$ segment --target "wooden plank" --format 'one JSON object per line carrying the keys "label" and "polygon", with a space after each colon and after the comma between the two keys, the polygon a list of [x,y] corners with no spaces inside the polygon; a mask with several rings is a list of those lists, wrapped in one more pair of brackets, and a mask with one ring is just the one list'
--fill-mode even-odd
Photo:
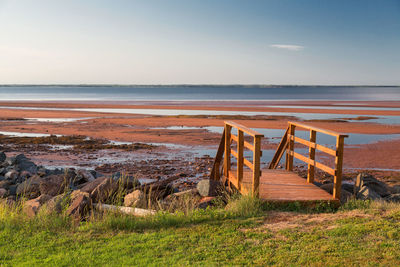
{"label": "wooden plank", "polygon": [[223,156],[224,152],[225,136],[225,130],[224,128],[222,135],[218,149],[215,157],[214,162],[211,173],[210,174],[210,179],[219,180],[220,178],[219,170],[221,161],[222,161]]}
{"label": "wooden plank", "polygon": [[260,172],[260,161],[261,141],[261,137],[255,137],[254,140],[253,160],[253,173],[252,188],[252,192],[253,196],[258,197],[259,195],[259,186],[261,173]]}
{"label": "wooden plank", "polygon": [[288,121],[289,125],[294,125],[303,128],[303,129],[312,130],[322,133],[337,137],[340,136],[344,137],[348,137],[348,135],[344,134],[329,130],[323,129],[308,125],[296,122],[289,122]]}
{"label": "wooden plank", "polygon": [[242,132],[239,128],[238,133],[238,138],[237,149],[238,153],[237,160],[237,171],[238,183],[239,187],[238,188],[240,192],[241,190],[241,185],[243,177],[243,169],[244,159],[243,155],[244,145],[244,141],[243,130]]}
{"label": "wooden plank", "polygon": [[[291,135],[289,135],[289,139],[307,146],[311,148],[316,149],[331,155],[334,156],[336,156],[336,150],[331,149],[322,145],[317,144],[301,138]],[[316,131],[312,130],[310,131],[314,131],[314,132]]]}
{"label": "wooden plank", "polygon": [[245,158],[243,158],[243,160],[244,164],[252,170],[254,169],[254,165],[248,160]]}
{"label": "wooden plank", "polygon": [[231,130],[231,126],[226,124],[225,125],[225,144],[224,149],[225,153],[224,160],[224,174],[227,178],[228,177],[230,168],[231,166],[230,143],[231,137],[230,139]]}
{"label": "wooden plank", "polygon": [[230,150],[231,155],[235,157],[236,158],[238,158],[238,154],[235,150],[231,148],[231,152]]}
{"label": "wooden plank", "polygon": [[231,133],[231,140],[236,141],[234,142],[238,142],[238,137],[235,135]]}
{"label": "wooden plank", "polygon": [[314,165],[315,167],[320,169],[332,175],[335,175],[335,170],[325,165],[314,160],[312,160],[300,154],[293,151],[288,152],[294,157],[300,160],[301,160],[306,163]]}
{"label": "wooden plank", "polygon": [[248,148],[250,150],[254,150],[254,148],[253,144],[250,143],[246,141],[244,141],[244,147]]}
{"label": "wooden plank", "polygon": [[[294,201],[327,201],[331,202],[336,200],[331,195],[314,184],[308,183],[306,179],[300,177],[295,173],[284,170],[268,169],[264,169],[261,178],[260,176],[259,195],[260,198],[267,201],[283,201],[287,202]],[[252,173],[249,171],[245,171],[243,178],[242,188],[246,188],[252,186]]]}
{"label": "wooden plank", "polygon": [[[314,181],[315,168],[313,164],[308,163],[307,180],[307,182],[311,183],[315,182]],[[315,162],[315,146],[314,148],[311,144],[309,147],[309,158],[310,160]],[[316,141],[316,131],[314,130],[310,130],[310,143],[315,145]]]}
{"label": "wooden plank", "polygon": [[339,199],[340,199],[341,189],[342,175],[343,155],[344,137],[342,136],[338,136],[337,139],[336,145],[337,155],[335,159],[335,167],[336,171],[334,175],[334,183],[333,194],[334,198]]}
{"label": "wooden plank", "polygon": [[[294,140],[290,140],[289,138],[288,143],[287,155],[286,170],[291,171],[293,170],[293,154],[289,153],[294,151]],[[289,126],[289,131],[288,136],[294,136],[295,134],[295,125],[291,124]]]}
{"label": "wooden plank", "polygon": [[229,125],[229,126],[237,128],[241,130],[245,133],[250,135],[254,137],[264,137],[264,135],[247,127],[240,124],[236,123],[232,121],[224,121],[225,125]]}
{"label": "wooden plank", "polygon": [[275,169],[278,165],[284,153],[287,146],[287,139],[289,128],[287,128],[285,133],[282,138],[274,155],[269,165],[269,169]]}

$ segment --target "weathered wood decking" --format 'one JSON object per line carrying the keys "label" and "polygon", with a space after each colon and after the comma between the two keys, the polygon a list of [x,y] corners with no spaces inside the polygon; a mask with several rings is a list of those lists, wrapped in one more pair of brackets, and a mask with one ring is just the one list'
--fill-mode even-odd
{"label": "weathered wood decking", "polygon": [[[261,162],[261,141],[264,136],[258,132],[236,123],[228,121],[225,125],[219,148],[217,152],[213,168],[210,175],[210,179],[220,180],[230,187],[233,186],[242,194],[250,194],[258,197],[266,201],[279,202],[292,202],[296,201],[305,202],[318,202],[323,201],[339,203],[342,173],[344,138],[349,136],[327,130],[317,128],[307,125],[298,123],[290,122],[288,127],[278,147],[275,155],[269,165],[269,169],[260,170]],[[314,184],[314,176],[315,168],[321,169],[334,177],[334,181],[333,196]],[[322,133],[336,137],[336,149],[332,149],[316,143],[316,137],[317,133]],[[307,179],[302,178],[293,172],[294,157],[308,164]],[[315,160],[315,153],[317,149],[335,158],[335,166],[332,168],[322,163]],[[295,152],[294,147],[295,141],[308,147],[309,151],[308,157]],[[310,132],[310,141],[295,136],[295,132],[296,126]],[[286,154],[286,170],[276,169],[281,159],[284,154]],[[252,159],[248,159],[244,157],[244,151],[246,148],[252,152]],[[231,157],[236,158],[236,164],[232,164]],[[237,135],[231,132],[233,127],[237,130]],[[232,144],[236,144],[236,150],[232,149]],[[224,163],[221,171],[221,166],[222,158]],[[248,138],[245,140],[245,133]],[[252,142],[248,140],[251,137]]]}

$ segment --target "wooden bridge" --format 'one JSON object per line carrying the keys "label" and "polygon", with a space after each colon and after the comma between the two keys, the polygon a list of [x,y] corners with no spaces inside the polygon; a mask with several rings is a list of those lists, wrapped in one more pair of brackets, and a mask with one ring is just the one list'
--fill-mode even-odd
{"label": "wooden bridge", "polygon": [[[307,202],[329,201],[339,203],[341,186],[343,157],[344,138],[349,136],[346,135],[294,122],[289,122],[288,127],[284,135],[268,168],[261,169],[260,160],[262,155],[261,142],[263,135],[236,122],[226,121],[221,140],[209,179],[220,180],[230,187],[236,188],[240,193],[254,195],[266,201],[281,202],[290,202],[294,201]],[[322,170],[334,177],[333,196],[314,184],[314,178],[315,168]],[[317,132],[336,137],[336,150],[316,143]],[[308,164],[307,179],[302,178],[293,171],[294,157]],[[316,150],[323,152],[335,158],[334,168],[332,168],[315,160]],[[295,143],[299,143],[308,148],[308,157],[295,152]],[[306,140],[296,136],[296,127],[310,132],[310,139]],[[285,169],[276,169],[285,151],[286,155]],[[245,151],[249,151],[252,155],[250,160],[245,157]],[[232,129],[237,129],[237,134],[232,133]],[[232,156],[237,160],[232,163]]]}

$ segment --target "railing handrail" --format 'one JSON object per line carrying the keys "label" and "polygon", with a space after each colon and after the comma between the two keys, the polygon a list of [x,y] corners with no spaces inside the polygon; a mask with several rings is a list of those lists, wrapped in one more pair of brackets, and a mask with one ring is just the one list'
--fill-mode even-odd
{"label": "railing handrail", "polygon": [[[228,181],[228,185],[233,184],[242,193],[250,193],[255,196],[259,196],[259,187],[261,172],[260,168],[261,148],[261,139],[264,135],[237,123],[230,121],[225,121],[224,130],[225,135],[224,156],[224,176]],[[243,168],[245,166],[249,167],[252,171],[252,186],[251,191],[243,187],[242,182],[244,173]],[[244,147],[252,150],[253,161],[251,162],[244,158]],[[236,175],[231,171],[231,155],[237,158],[237,166]],[[252,144],[244,140],[244,133],[245,133],[253,137],[254,141]],[[237,151],[233,150],[231,146],[231,141],[237,142]],[[238,129],[237,136],[231,133],[232,128]]]}
{"label": "railing handrail", "polygon": [[[314,178],[315,168],[320,169],[334,176],[334,181],[333,196],[336,200],[340,198],[342,173],[344,142],[344,138],[348,137],[348,135],[338,133],[299,123],[289,122],[288,130],[286,132],[286,141],[287,139],[286,148],[286,169],[289,171],[293,171],[293,160],[296,158],[308,164],[307,176],[307,180],[310,184],[314,182]],[[318,132],[335,136],[336,138],[336,149],[334,150],[322,145],[317,144],[317,140],[316,135]],[[335,169],[316,161],[315,156],[316,150],[319,150],[330,155],[335,157]],[[306,145],[309,149],[309,153],[308,157],[295,152],[294,151],[294,143],[296,142]],[[310,141],[295,136],[295,132],[296,127],[304,128],[310,131]]]}
{"label": "railing handrail", "polygon": [[309,130],[315,130],[313,131],[319,132],[333,136],[337,137],[341,136],[344,137],[348,137],[348,135],[346,134],[341,133],[329,130],[323,129],[309,125],[304,124],[296,122],[294,122],[288,121],[289,125],[294,125],[301,128]]}
{"label": "railing handrail", "polygon": [[225,121],[224,123],[233,127],[239,129],[245,133],[250,135],[254,137],[264,137],[264,135],[258,132],[240,124],[236,123],[232,121]]}

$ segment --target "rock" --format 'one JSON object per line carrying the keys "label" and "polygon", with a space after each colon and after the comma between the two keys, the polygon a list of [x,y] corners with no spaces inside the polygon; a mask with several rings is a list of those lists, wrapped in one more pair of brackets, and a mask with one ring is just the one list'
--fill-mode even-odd
{"label": "rock", "polygon": [[8,191],[6,189],[2,188],[0,188],[0,198],[4,198],[8,196]]}
{"label": "rock", "polygon": [[0,181],[0,188],[9,189],[10,185],[12,184],[11,181],[7,180],[4,180]]}
{"label": "rock", "polygon": [[38,197],[40,194],[40,189],[39,187],[42,180],[42,178],[38,176],[33,176],[22,183],[18,185],[16,192],[17,195],[24,196],[28,198],[29,199]]}
{"label": "rock", "polygon": [[372,200],[381,199],[381,197],[379,194],[369,187],[365,186],[362,186],[360,190],[357,192],[357,196],[356,194],[357,199],[360,199],[365,200],[370,199]]}
{"label": "rock", "polygon": [[139,207],[145,199],[145,197],[142,191],[138,190],[136,190],[131,193],[127,194],[124,199],[124,206],[130,207],[134,206],[135,207]]}
{"label": "rock", "polygon": [[32,173],[31,173],[28,171],[23,171],[19,174],[19,178],[20,177],[22,181],[24,181],[29,178],[33,176]]}
{"label": "rock", "polygon": [[118,182],[119,186],[127,190],[138,187],[140,186],[140,182],[135,178],[132,176],[121,176],[116,180],[115,178],[114,181]]}
{"label": "rock", "polygon": [[385,200],[391,202],[400,202],[400,193],[394,193],[396,194],[392,194],[386,197]]}
{"label": "rock", "polygon": [[83,183],[94,181],[96,178],[90,171],[84,170],[78,170],[76,174],[77,174],[77,177],[81,177],[81,178],[83,181]]}
{"label": "rock", "polygon": [[92,203],[89,194],[85,192],[83,192],[79,190],[76,190],[71,193],[71,201],[69,206],[66,211],[66,214],[79,221],[85,219],[89,213],[92,207]]}
{"label": "rock", "polygon": [[[371,175],[360,173],[357,177],[356,182],[354,188],[354,192],[357,196],[364,186],[368,187],[370,190],[367,191],[373,191],[377,193],[380,197],[385,197],[391,194],[390,193],[388,186],[384,183],[378,180]],[[360,194],[365,196],[365,194],[364,193]],[[365,189],[362,191],[365,192]]]}
{"label": "rock", "polygon": [[47,203],[47,207],[49,211],[50,212],[61,213],[64,207],[68,206],[67,205],[69,194],[61,194],[51,198]]}
{"label": "rock", "polygon": [[64,192],[68,189],[69,189],[70,181],[63,175],[49,175],[51,176],[44,177],[40,183],[39,187],[41,195],[42,194],[46,194],[48,195],[55,196]]}
{"label": "rock", "polygon": [[396,194],[400,193],[400,185],[396,185],[390,188],[389,189],[392,194]]}
{"label": "rock", "polygon": [[12,171],[8,171],[5,175],[5,178],[8,180],[14,181],[18,178],[19,174],[17,171],[14,170],[10,170]]}
{"label": "rock", "polygon": [[5,177],[0,175],[0,181],[6,180],[5,179]]}
{"label": "rock", "polygon": [[[349,200],[349,199],[353,197],[353,194],[345,189],[345,188],[349,188],[346,186],[345,187],[343,183],[341,187],[340,202],[343,204]],[[324,184],[320,186],[320,188],[331,194],[333,194],[334,183],[328,183],[328,184]]]}
{"label": "rock", "polygon": [[213,205],[214,203],[214,199],[215,201],[216,197],[204,197],[200,199],[197,205],[199,207],[197,208],[206,209],[208,207]]}
{"label": "rock", "polygon": [[83,192],[86,192],[90,194],[91,194],[94,189],[105,180],[108,178],[104,177],[100,177],[102,178],[98,178],[90,182],[88,182],[82,185],[83,186],[79,189]]}
{"label": "rock", "polygon": [[5,161],[3,162],[7,165],[10,166],[15,164],[16,162],[16,161],[15,157],[7,157]]}
{"label": "rock", "polygon": [[46,195],[42,195],[38,197],[25,202],[23,206],[23,211],[30,217],[31,217],[35,216],[44,203],[51,199],[51,196]]}
{"label": "rock", "polygon": [[2,151],[0,153],[0,163],[3,163],[6,159],[7,158],[5,153]]}
{"label": "rock", "polygon": [[121,178],[122,175],[121,172],[116,172],[112,174],[112,179],[117,180],[120,178]]}
{"label": "rock", "polygon": [[27,171],[33,174],[36,174],[38,169],[35,163],[33,163],[30,159],[26,158],[24,154],[20,154],[15,157],[15,164],[17,167],[19,171]]}
{"label": "rock", "polygon": [[197,185],[197,187],[196,187],[200,195],[204,197],[207,196],[216,196],[220,194],[222,192],[223,188],[220,182],[218,181],[207,179],[202,179]]}
{"label": "rock", "polygon": [[95,202],[99,202],[103,203],[112,198],[115,192],[117,191],[118,187],[118,183],[116,182],[111,178],[106,178],[108,179],[105,179],[92,191],[90,196],[94,203]]}
{"label": "rock", "polygon": [[19,185],[10,185],[9,190],[9,194],[10,196],[14,196],[16,195],[17,187]]}

